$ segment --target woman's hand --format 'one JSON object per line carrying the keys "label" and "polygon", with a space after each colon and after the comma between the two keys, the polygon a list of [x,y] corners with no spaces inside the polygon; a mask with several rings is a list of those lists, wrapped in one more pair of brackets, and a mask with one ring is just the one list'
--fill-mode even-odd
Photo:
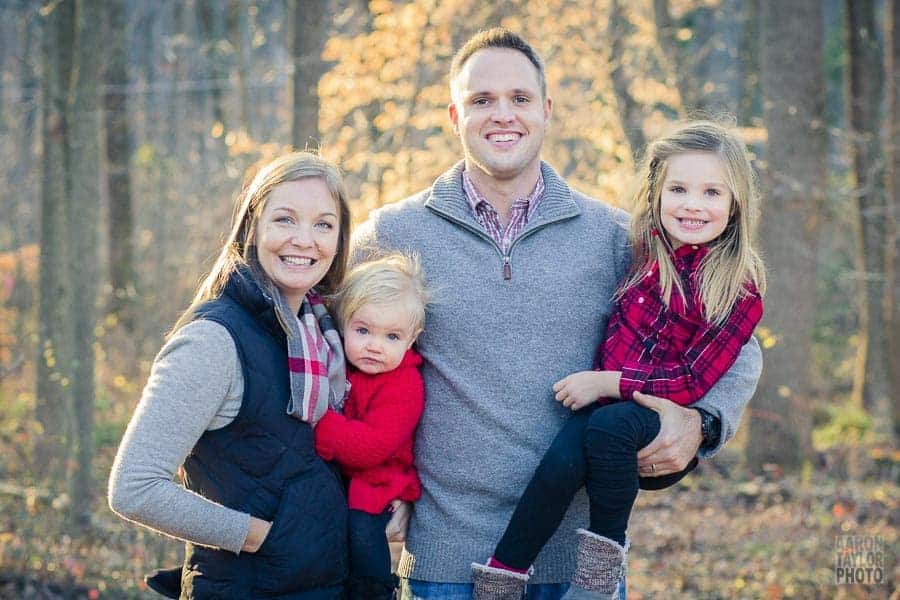
{"label": "woman's hand", "polygon": [[618,383],[621,373],[617,371],[582,371],[571,374],[552,385],[556,400],[574,411],[582,408],[602,397],[618,397]]}
{"label": "woman's hand", "polygon": [[265,540],[272,526],[272,522],[267,521],[251,516],[249,528],[247,536],[241,550],[243,552],[253,553],[257,552]]}
{"label": "woman's hand", "polygon": [[405,541],[406,537],[412,504],[396,499],[391,503],[392,516],[386,527],[385,532],[389,542],[400,542]]}

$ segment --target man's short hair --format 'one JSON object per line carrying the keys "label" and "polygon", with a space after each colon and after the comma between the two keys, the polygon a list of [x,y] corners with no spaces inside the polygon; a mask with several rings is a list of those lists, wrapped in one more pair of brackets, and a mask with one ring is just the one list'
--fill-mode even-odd
{"label": "man's short hair", "polygon": [[545,100],[547,96],[547,86],[545,70],[543,59],[537,51],[519,35],[503,27],[496,27],[486,30],[482,30],[467,41],[455,54],[451,64],[450,77],[451,87],[467,61],[477,51],[490,48],[506,48],[519,51],[530,61],[537,71],[542,96]]}

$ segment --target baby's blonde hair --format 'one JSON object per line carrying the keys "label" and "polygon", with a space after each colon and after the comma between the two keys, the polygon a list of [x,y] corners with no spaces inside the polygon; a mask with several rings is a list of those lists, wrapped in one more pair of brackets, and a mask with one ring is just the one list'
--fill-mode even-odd
{"label": "baby's blonde hair", "polygon": [[331,307],[342,331],[356,311],[366,304],[386,304],[408,301],[411,312],[411,323],[415,335],[421,332],[424,326],[426,308],[430,301],[430,293],[426,285],[424,275],[418,256],[414,254],[392,253],[370,261],[358,264],[348,272],[338,291],[331,299]]}

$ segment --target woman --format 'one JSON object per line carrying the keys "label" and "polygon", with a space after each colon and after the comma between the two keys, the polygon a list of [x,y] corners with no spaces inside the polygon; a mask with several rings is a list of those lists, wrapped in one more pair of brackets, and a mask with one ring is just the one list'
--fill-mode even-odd
{"label": "woman", "polygon": [[[345,392],[344,358],[338,334],[318,295],[331,292],[342,279],[347,263],[350,219],[346,196],[338,169],[314,154],[297,152],[276,159],[261,170],[238,198],[232,231],[215,264],[154,362],[151,374],[118,451],[109,482],[109,506],[125,518],[186,541],[186,556],[181,578],[182,598],[269,598],[313,600],[340,599],[348,564],[346,502],[338,477],[315,453],[312,427],[329,406],[340,408]],[[172,481],[174,473],[183,464],[184,487]]]}

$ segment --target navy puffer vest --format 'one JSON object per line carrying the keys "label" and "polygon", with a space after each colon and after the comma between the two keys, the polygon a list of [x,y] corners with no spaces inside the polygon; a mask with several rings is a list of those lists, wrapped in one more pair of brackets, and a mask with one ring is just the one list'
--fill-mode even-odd
{"label": "navy puffer vest", "polygon": [[184,464],[186,487],[211,500],[274,523],[259,552],[235,554],[188,543],[182,578],[182,599],[225,599],[272,598],[284,600],[339,600],[348,571],[347,524],[346,500],[337,475],[315,454],[313,432],[310,425],[285,414],[290,391],[285,337],[271,305],[250,277],[234,275],[220,298],[200,306],[194,318],[215,321],[227,328],[236,345],[243,371],[244,393],[239,414],[227,427],[203,433]]}

